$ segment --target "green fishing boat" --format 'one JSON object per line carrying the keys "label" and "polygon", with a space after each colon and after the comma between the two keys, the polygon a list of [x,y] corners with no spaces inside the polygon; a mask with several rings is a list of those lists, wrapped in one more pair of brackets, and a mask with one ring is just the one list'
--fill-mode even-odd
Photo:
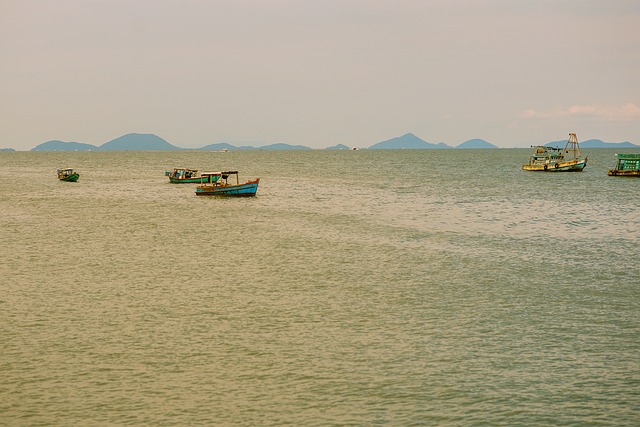
{"label": "green fishing boat", "polygon": [[59,180],[69,182],[77,182],[79,178],[80,175],[71,168],[63,168],[61,169],[57,169],[57,173]]}
{"label": "green fishing boat", "polygon": [[640,177],[640,154],[616,154],[617,159],[617,163],[613,169],[608,170],[608,176],[621,176]]}

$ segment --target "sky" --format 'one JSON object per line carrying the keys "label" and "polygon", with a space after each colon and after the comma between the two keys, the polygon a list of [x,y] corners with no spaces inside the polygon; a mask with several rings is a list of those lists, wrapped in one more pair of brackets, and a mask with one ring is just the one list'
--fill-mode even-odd
{"label": "sky", "polygon": [[219,142],[258,146],[279,143],[321,148],[342,144],[352,147],[365,147],[410,132],[426,141],[454,146],[477,137],[501,147],[522,147],[565,139],[574,131],[582,141],[594,138],[610,142],[629,141],[640,145],[640,0],[91,0],[0,0],[0,147],[26,151],[50,139],[99,145],[128,133],[152,133],[179,147],[194,148]]}

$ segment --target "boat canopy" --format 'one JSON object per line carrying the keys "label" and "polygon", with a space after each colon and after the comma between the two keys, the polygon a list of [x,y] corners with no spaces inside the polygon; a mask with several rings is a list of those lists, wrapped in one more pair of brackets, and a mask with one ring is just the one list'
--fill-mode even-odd
{"label": "boat canopy", "polygon": [[218,172],[202,172],[200,175],[201,181],[204,185],[212,183],[217,183],[221,177],[225,181],[232,175],[236,175],[236,181],[238,181],[238,171],[220,171]]}
{"label": "boat canopy", "polygon": [[616,154],[619,159],[624,160],[640,160],[640,154]]}
{"label": "boat canopy", "polygon": [[545,153],[549,151],[561,151],[562,149],[558,147],[553,147],[541,145],[537,145],[539,146],[531,146],[531,148],[535,148],[535,152],[536,154],[540,154]]}

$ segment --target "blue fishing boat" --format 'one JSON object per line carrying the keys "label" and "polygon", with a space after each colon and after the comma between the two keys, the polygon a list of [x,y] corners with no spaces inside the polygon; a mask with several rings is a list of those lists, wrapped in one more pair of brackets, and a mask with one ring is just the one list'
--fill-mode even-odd
{"label": "blue fishing boat", "polygon": [[[212,173],[217,175],[218,179],[209,178],[208,180],[203,179],[203,183],[196,188],[196,195],[201,196],[220,196],[243,197],[248,197],[255,196],[258,189],[260,178],[253,179],[241,184],[239,181],[238,171],[224,171],[220,172]],[[229,183],[228,181],[230,176],[235,176],[236,178],[235,183]]]}

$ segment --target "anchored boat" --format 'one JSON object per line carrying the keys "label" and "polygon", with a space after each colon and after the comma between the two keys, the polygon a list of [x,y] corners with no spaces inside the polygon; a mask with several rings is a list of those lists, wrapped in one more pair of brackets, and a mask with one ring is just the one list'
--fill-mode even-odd
{"label": "anchored boat", "polygon": [[[176,183],[174,184],[185,183],[202,183],[203,176],[210,180],[216,177],[215,173],[208,172],[204,172],[199,174],[197,170],[185,168],[174,168],[173,171],[166,171],[164,176],[168,176],[170,183]],[[218,175],[216,179],[220,177]]]}
{"label": "anchored boat", "polygon": [[61,181],[72,182],[77,182],[79,178],[79,173],[75,172],[72,168],[64,168],[62,169],[57,169],[57,173],[58,177]]}
{"label": "anchored boat", "polygon": [[640,177],[640,154],[616,154],[617,158],[617,163],[613,169],[608,170],[608,176],[627,176]]}
{"label": "anchored boat", "polygon": [[544,146],[534,146],[534,152],[530,159],[529,163],[522,166],[522,170],[533,171],[560,172],[581,172],[587,164],[588,157],[582,158],[577,137],[575,133],[569,133],[569,139],[564,149]]}
{"label": "anchored boat", "polygon": [[[211,174],[217,174],[217,179],[206,181],[203,177],[203,184],[197,186],[196,191],[196,195],[201,196],[222,196],[245,197],[255,196],[257,191],[260,179],[250,180],[242,184],[239,181],[238,171],[224,171],[222,172],[216,172]],[[236,184],[228,182],[229,177],[234,175],[236,178]]]}

